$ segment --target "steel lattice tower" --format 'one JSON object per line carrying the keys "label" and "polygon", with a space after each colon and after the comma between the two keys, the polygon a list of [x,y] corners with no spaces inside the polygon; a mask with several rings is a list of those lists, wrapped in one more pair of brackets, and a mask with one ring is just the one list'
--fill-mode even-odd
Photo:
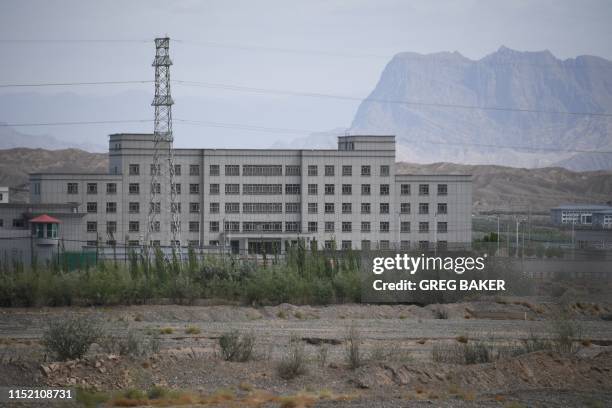
{"label": "steel lattice tower", "polygon": [[[180,239],[180,215],[177,200],[177,194],[174,177],[175,171],[172,124],[172,106],[174,102],[171,96],[170,77],[170,67],[172,63],[169,54],[169,37],[155,38],[156,54],[152,66],[155,67],[155,93],[152,105],[155,111],[154,128],[154,146],[153,161],[151,169],[150,204],[148,219],[148,235],[145,244],[149,244],[149,240],[152,233],[170,233],[171,244],[174,248]],[[170,190],[170,196],[169,205],[162,205],[163,197],[162,193],[163,181],[168,181]],[[170,223],[168,231],[164,231],[166,225],[160,221],[162,209],[169,212]],[[161,165],[165,158],[167,162],[167,168]],[[160,229],[156,228],[158,224]]]}

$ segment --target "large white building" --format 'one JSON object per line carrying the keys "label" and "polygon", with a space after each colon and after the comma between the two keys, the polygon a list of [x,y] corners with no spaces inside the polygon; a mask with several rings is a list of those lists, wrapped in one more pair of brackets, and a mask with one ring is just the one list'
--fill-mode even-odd
{"label": "large white building", "polygon": [[[180,215],[180,246],[223,246],[235,253],[264,253],[283,252],[287,244],[302,238],[323,248],[335,245],[340,249],[441,247],[464,246],[471,242],[472,184],[469,175],[409,175],[396,173],[394,136],[339,136],[336,150],[175,149],[175,179]],[[151,186],[151,179],[154,145],[152,134],[114,134],[109,137],[109,172],[102,174],[30,174],[30,205],[71,203],[79,214],[79,227],[70,229],[65,246],[104,245],[142,245],[146,240],[149,244],[171,246],[170,186],[164,182]],[[149,234],[148,215],[150,210],[160,212]],[[161,199],[151,204],[151,187],[159,190]]]}

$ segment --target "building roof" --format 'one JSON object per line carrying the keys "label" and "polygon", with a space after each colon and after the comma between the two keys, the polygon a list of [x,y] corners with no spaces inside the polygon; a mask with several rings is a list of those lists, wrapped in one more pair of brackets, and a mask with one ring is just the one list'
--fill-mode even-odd
{"label": "building roof", "polygon": [[593,211],[612,210],[612,206],[602,205],[581,204],[578,204],[574,205],[562,205],[551,209],[554,210],[578,210]]}
{"label": "building roof", "polygon": [[44,214],[30,220],[30,223],[54,223],[58,224],[62,222],[61,221],[57,219],[46,214]]}

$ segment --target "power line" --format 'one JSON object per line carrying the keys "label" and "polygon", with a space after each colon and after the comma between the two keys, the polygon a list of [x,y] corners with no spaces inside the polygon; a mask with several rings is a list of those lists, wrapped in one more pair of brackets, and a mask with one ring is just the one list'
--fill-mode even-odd
{"label": "power line", "polygon": [[66,39],[68,38],[58,39],[8,39],[0,39],[0,43],[15,43],[19,44],[38,43],[150,43],[154,41],[153,39]]}
{"label": "power line", "polygon": [[116,120],[94,121],[84,121],[62,122],[48,122],[26,123],[0,123],[0,127],[15,127],[56,126],[86,125],[110,124],[129,123],[148,123],[154,121],[150,119],[135,119],[133,120]]}
{"label": "power line", "polygon": [[612,117],[612,113],[603,112],[554,111],[535,109],[469,105],[419,101],[401,100],[370,98],[362,98],[353,96],[324,93],[319,93],[276,89],[251,87],[235,85],[194,81],[174,80],[176,84],[195,86],[241,92],[247,92],[261,94],[272,94],[334,99],[357,101],[366,103],[371,102],[408,105],[442,108],[477,110],[503,111],[519,113],[528,113],[549,114],[604,117]]}
{"label": "power line", "polygon": [[0,88],[23,87],[48,87],[71,86],[103,85],[133,84],[155,83],[151,80],[130,80],[128,81],[111,81],[89,82],[57,82],[35,83],[22,83],[4,84],[0,84]]}

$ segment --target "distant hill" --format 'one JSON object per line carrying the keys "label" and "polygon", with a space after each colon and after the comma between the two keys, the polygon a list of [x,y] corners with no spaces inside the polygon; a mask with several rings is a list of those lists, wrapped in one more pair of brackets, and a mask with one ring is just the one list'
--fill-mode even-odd
{"label": "distant hill", "polygon": [[77,149],[52,150],[21,148],[0,150],[0,185],[11,187],[11,201],[24,202],[28,196],[28,174],[36,172],[105,172],[108,168],[108,156],[104,153],[91,153]]}
{"label": "distant hill", "polygon": [[[551,207],[564,203],[603,203],[612,200],[612,172],[605,171],[583,172],[575,172],[560,168],[527,169],[487,165],[466,165],[447,163],[436,163],[427,165],[410,163],[398,163],[398,172],[413,174],[472,174],[474,183],[474,210],[526,210],[531,206],[532,211],[547,211]],[[83,172],[87,173],[104,172],[108,169],[107,154],[91,153],[76,149],[56,150],[32,149],[18,149],[0,150],[0,185],[9,185],[12,189],[12,201],[27,201],[28,173],[37,172]]]}
{"label": "distant hill", "polygon": [[[558,149],[612,151],[612,121],[611,117],[552,113],[545,112],[573,112],[612,113],[612,62],[595,56],[584,56],[563,60],[558,59],[548,51],[534,52],[521,52],[502,47],[497,51],[479,60],[471,60],[456,52],[444,52],[425,55],[409,52],[397,54],[386,66],[374,90],[360,105],[350,129],[351,133],[396,134],[398,144],[398,159],[422,163],[445,162],[506,165],[526,167],[561,166],[575,170],[612,169],[612,154],[590,154],[554,151]],[[526,109],[533,112],[472,109],[468,107],[510,108],[516,110]],[[516,146],[544,148],[537,150],[520,149]],[[511,146],[500,150],[490,146]]]}

